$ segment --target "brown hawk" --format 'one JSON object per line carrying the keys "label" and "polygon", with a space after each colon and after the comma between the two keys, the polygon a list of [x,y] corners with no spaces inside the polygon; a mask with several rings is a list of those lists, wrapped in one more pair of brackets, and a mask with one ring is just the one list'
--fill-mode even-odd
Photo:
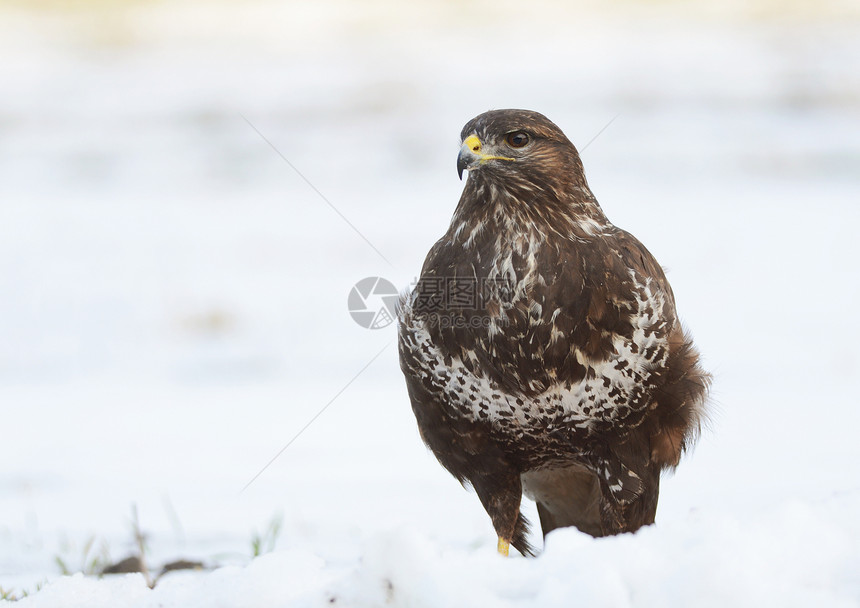
{"label": "brown hawk", "polygon": [[527,539],[528,523],[519,510],[523,492],[536,501],[543,535],[558,527],[574,526],[594,537],[627,532],[654,522],[661,470],[674,467],[698,434],[710,377],[699,365],[699,355],[677,318],[672,290],[656,260],[636,238],[610,223],[589,188],[577,150],[557,126],[541,114],[523,110],[495,110],[471,119],[462,130],[457,170],[470,172],[447,233],[431,248],[414,291],[404,296],[399,307],[399,348],[401,365],[421,436],[443,466],[462,483],[473,485],[499,536],[499,551],[507,555],[510,543],[524,554],[534,553]]}

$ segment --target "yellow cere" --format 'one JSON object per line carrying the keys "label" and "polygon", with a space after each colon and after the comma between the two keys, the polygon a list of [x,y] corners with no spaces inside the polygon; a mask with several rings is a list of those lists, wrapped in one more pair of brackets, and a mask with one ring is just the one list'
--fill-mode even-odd
{"label": "yellow cere", "polygon": [[463,145],[468,147],[470,150],[476,154],[479,154],[482,148],[481,142],[475,134],[470,135],[464,140]]}
{"label": "yellow cere", "polygon": [[507,157],[485,154],[481,152],[482,148],[482,144],[480,140],[476,135],[472,134],[467,137],[463,142],[463,147],[467,148],[474,154],[479,157],[480,164],[490,160],[498,160],[513,161],[516,159]]}

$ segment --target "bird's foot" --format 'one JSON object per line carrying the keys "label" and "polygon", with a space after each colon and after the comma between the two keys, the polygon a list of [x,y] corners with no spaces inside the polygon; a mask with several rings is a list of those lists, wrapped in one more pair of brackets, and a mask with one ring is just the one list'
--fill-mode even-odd
{"label": "bird's foot", "polygon": [[499,536],[498,540],[497,549],[500,554],[507,557],[509,555],[509,551],[510,543]]}

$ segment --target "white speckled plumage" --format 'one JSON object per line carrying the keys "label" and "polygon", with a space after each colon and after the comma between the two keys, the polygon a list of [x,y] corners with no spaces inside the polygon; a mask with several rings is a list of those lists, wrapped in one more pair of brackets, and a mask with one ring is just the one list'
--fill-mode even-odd
{"label": "white speckled plumage", "polygon": [[[575,344],[571,345],[572,353],[578,362],[593,371],[593,375],[575,384],[556,383],[533,397],[522,393],[504,393],[486,377],[476,375],[455,354],[446,365],[446,355],[434,344],[426,327],[427,320],[413,316],[411,311],[414,294],[404,300],[401,312],[403,341],[408,349],[417,354],[414,371],[436,389],[438,398],[473,420],[485,420],[500,431],[515,434],[540,432],[549,424],[571,423],[585,429],[612,423],[632,413],[630,397],[649,384],[651,370],[664,364],[668,353],[666,321],[657,314],[665,306],[665,296],[646,279],[636,280],[635,271],[630,271],[637,289],[638,308],[630,312],[635,331],[631,340],[617,335],[613,340],[615,354],[605,361],[590,360]],[[525,294],[524,281],[515,279],[517,290],[514,302]],[[598,394],[607,394],[615,391],[619,394],[613,399],[597,398]],[[549,345],[530,344],[530,350],[539,352]],[[551,331],[550,340],[557,340],[561,335]],[[490,327],[499,327],[500,317]],[[618,362],[625,362],[623,369],[619,369]],[[500,272],[511,272],[503,267]],[[530,305],[540,307],[536,302]]]}

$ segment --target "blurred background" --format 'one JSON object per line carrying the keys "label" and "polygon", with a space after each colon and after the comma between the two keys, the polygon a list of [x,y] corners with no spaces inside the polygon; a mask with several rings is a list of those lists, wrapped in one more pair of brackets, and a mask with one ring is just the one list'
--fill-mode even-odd
{"label": "blurred background", "polygon": [[[680,311],[715,374],[713,428],[665,487],[659,517],[672,519],[700,507],[740,516],[783,500],[808,500],[858,490],[856,384],[860,376],[856,315],[860,177],[860,3],[834,0],[545,2],[463,1],[43,1],[0,1],[0,586],[26,588],[59,575],[58,556],[72,571],[92,558],[91,542],[116,560],[131,551],[130,516],[135,505],[154,560],[187,557],[220,564],[247,560],[254,535],[280,516],[279,546],[321,547],[346,559],[376,532],[404,526],[465,547],[494,543],[481,505],[442,470],[420,442],[397,363],[394,326],[369,331],[352,321],[347,308],[348,292],[359,279],[378,275],[405,289],[416,277],[426,252],[446,228],[462,187],[455,170],[459,130],[468,119],[490,108],[537,109],[557,123],[580,149],[590,184],[611,221],[637,235],[668,269]],[[329,407],[243,492],[243,487],[328,403]]]}

